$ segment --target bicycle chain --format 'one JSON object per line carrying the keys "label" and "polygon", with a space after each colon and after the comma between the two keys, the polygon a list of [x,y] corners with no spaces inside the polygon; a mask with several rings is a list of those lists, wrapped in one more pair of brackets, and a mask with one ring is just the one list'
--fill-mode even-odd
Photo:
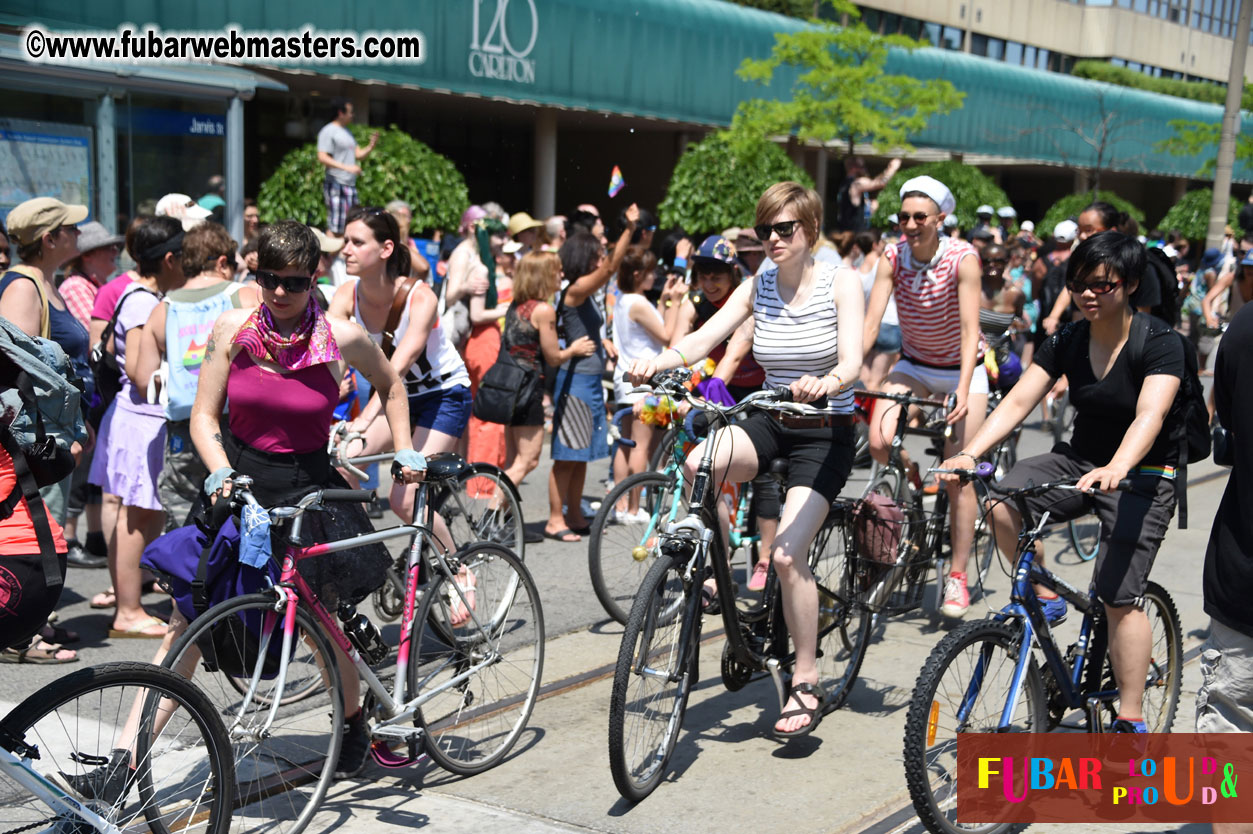
{"label": "bicycle chain", "polygon": [[49,823],[54,823],[61,817],[53,817],[45,820],[38,821],[28,825],[12,829],[4,832],[0,832],[0,834],[18,834],[22,832],[35,829]]}

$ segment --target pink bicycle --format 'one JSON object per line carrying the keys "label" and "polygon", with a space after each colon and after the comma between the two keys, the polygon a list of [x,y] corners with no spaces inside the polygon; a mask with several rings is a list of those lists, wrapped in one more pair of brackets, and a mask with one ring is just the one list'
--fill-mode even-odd
{"label": "pink bicycle", "polygon": [[[519,558],[500,544],[479,541],[451,551],[432,533],[436,506],[456,489],[468,465],[455,455],[433,456],[415,497],[414,522],[337,541],[298,547],[302,517],[338,502],[363,502],[372,499],[370,490],[313,490],[293,505],[268,509],[272,525],[288,524],[288,542],[279,581],[264,591],[226,600],[196,619],[174,645],[163,664],[189,675],[199,665],[198,683],[218,708],[234,748],[239,809],[234,815],[246,831],[260,827],[296,834],[312,819],[332,779],[339,751],[344,712],[342,684],[331,641],[345,653],[367,686],[363,709],[372,739],[371,755],[384,767],[402,767],[418,761],[424,752],[445,769],[468,776],[498,764],[515,745],[529,718],[539,690],[543,659],[543,616],[535,583]],[[333,616],[296,569],[297,561],[405,536],[410,539],[405,566],[404,600],[396,654],[365,615],[346,605]],[[251,480],[240,476],[234,480],[233,507],[259,507],[250,492]],[[395,668],[381,669],[392,656]]]}

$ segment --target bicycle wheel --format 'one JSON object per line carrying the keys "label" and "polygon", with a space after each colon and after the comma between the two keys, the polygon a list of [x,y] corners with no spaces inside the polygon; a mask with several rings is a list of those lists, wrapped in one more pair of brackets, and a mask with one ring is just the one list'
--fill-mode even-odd
{"label": "bicycle wheel", "polygon": [[516,487],[498,467],[484,463],[472,463],[459,478],[455,486],[446,487],[435,499],[440,513],[447,523],[452,539],[450,550],[454,552],[468,545],[482,541],[498,544],[510,550],[522,560],[525,556],[525,530],[520,498]]}
{"label": "bicycle wheel", "polygon": [[[927,829],[935,834],[955,834],[972,831],[987,834],[1019,830],[1025,826],[1005,823],[974,824],[956,823],[957,737],[964,733],[996,733],[1014,672],[1019,631],[1010,624],[986,620],[966,623],[949,634],[933,649],[919,674],[906,718],[903,756],[909,790],[916,812]],[[1047,725],[1047,709],[1040,670],[1032,657],[1027,668],[1021,699],[1015,706],[1008,732],[1044,732]]]}
{"label": "bicycle wheel", "polygon": [[[203,694],[184,678],[150,664],[119,662],[83,669],[58,680],[30,695],[0,722],[0,734],[9,750],[16,751],[18,741],[39,751],[29,765],[45,779],[78,798],[94,812],[122,830],[139,830],[147,823],[158,834],[179,831],[219,834],[230,829],[232,798],[233,771],[229,744],[222,723]],[[6,830],[95,831],[75,814],[59,815],[6,774],[0,780],[0,825]],[[161,723],[145,719],[142,706],[149,700],[163,704]]]}
{"label": "bicycle wheel", "polygon": [[[516,743],[530,716],[539,691],[544,653],[543,615],[535,583],[521,561],[501,545],[482,543],[458,551],[451,564],[465,590],[460,594],[442,574],[426,587],[416,618],[408,669],[409,697],[423,697],[415,723],[426,730],[426,753],[444,769],[463,775],[476,774],[499,763]],[[453,612],[462,612],[464,621],[458,622]],[[473,616],[465,617],[467,607]]]}
{"label": "bicycle wheel", "polygon": [[1070,542],[1075,551],[1082,561],[1090,561],[1095,558],[1099,550],[1100,536],[1100,521],[1094,516],[1089,516],[1068,522],[1068,533]]}
{"label": "bicycle wheel", "polygon": [[[225,601],[198,617],[175,643],[161,665],[189,676],[199,671],[196,680],[225,722],[235,764],[237,803],[233,830],[250,832],[261,830],[297,834],[307,826],[325,795],[333,776],[339,752],[344,714],[339,671],[330,642],[303,607],[296,611],[296,628],[279,705],[272,705],[279,686],[278,665],[282,652],[283,628],[274,593],[257,593]],[[247,696],[256,667],[263,673],[251,698]]]}
{"label": "bicycle wheel", "polygon": [[678,425],[671,425],[664,433],[650,457],[649,470],[656,472],[663,472],[672,459],[677,436],[680,430]]}
{"label": "bicycle wheel", "polygon": [[[618,483],[606,497],[592,522],[588,550],[589,574],[596,594],[607,614],[619,623],[626,624],[630,606],[643,578],[657,555],[658,534],[665,523],[674,518],[675,478],[660,472],[640,472]],[[620,500],[624,506],[627,495],[637,489],[641,491],[639,508],[649,516],[646,521],[616,521],[614,512]],[[679,512],[683,512],[687,504],[680,499]]]}
{"label": "bicycle wheel", "polygon": [[845,512],[833,512],[815,537],[809,552],[809,564],[818,585],[818,662],[819,682],[827,697],[823,713],[837,710],[846,699],[856,679],[871,637],[871,614],[858,604],[856,587],[849,557],[850,521]]}
{"label": "bicycle wheel", "polygon": [[[663,778],[679,734],[688,698],[698,679],[699,634],[701,623],[696,586],[686,590],[681,572],[687,562],[678,558],[655,560],[636,595],[619,649],[611,693],[608,742],[611,773],[620,795],[635,802],[647,797]],[[689,635],[685,652],[681,644],[685,626]],[[680,666],[686,653],[686,666]]]}
{"label": "bicycle wheel", "polygon": [[[1142,705],[1146,725],[1150,733],[1170,733],[1181,692],[1183,657],[1181,624],[1176,606],[1167,591],[1156,582],[1148,581],[1144,598],[1144,610],[1149,620],[1151,632],[1151,652]],[[1098,680],[1090,673],[1096,666],[1090,666],[1085,680],[1085,692],[1112,691],[1117,688],[1108,650],[1107,634],[1103,631],[1096,639],[1094,648],[1101,652],[1101,674]],[[1117,717],[1118,701],[1106,703],[1106,717],[1111,721]]]}

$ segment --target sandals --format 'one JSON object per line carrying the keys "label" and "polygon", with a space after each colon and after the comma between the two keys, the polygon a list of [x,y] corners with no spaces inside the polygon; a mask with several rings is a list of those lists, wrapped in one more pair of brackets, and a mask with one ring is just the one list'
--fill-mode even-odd
{"label": "sandals", "polygon": [[718,599],[716,586],[712,586],[708,584],[703,584],[700,589],[702,610],[704,614],[713,615],[717,615],[721,613],[720,603]]}
{"label": "sandals", "polygon": [[37,636],[24,648],[8,648],[0,652],[0,663],[28,664],[61,664],[77,662],[79,658],[75,650],[65,648],[57,644],[48,644]]}
{"label": "sandals", "polygon": [[[794,684],[790,688],[787,703],[797,703],[797,708],[783,711],[776,720],[776,727],[778,722],[792,717],[809,716],[809,723],[790,732],[785,732],[772,727],[772,735],[779,739],[791,739],[810,734],[822,722],[823,708],[826,698],[824,691],[816,684],[803,682]],[[813,696],[818,701],[814,708],[806,708],[802,702],[795,694],[799,692]]]}
{"label": "sandals", "polygon": [[449,620],[451,626],[456,627],[463,625],[471,619],[469,610],[475,608],[477,581],[472,571],[463,566],[458,573],[456,585],[465,598],[465,602],[452,588],[448,588]]}

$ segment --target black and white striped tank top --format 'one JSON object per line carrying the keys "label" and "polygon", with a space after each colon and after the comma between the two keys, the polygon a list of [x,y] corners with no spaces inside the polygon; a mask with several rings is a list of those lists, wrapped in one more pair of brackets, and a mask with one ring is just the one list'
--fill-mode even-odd
{"label": "black and white striped tank top", "polygon": [[[809,298],[798,308],[789,307],[782,302],[778,294],[777,269],[771,269],[758,276],[754,302],[753,357],[766,371],[765,386],[769,388],[790,384],[805,375],[824,376],[838,364],[837,315],[834,299],[834,285],[837,268],[830,264],[816,263],[813,268],[814,285]],[[829,400],[829,408],[839,413],[851,413],[855,407],[851,390],[845,390]]]}

